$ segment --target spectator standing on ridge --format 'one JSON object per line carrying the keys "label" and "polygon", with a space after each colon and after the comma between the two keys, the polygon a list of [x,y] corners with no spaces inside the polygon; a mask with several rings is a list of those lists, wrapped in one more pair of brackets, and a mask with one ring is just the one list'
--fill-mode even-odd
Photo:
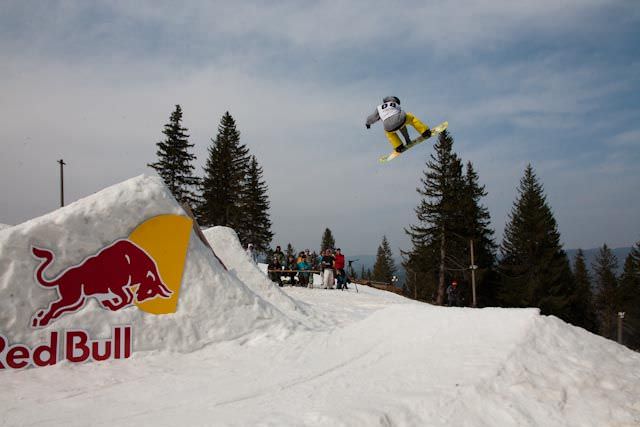
{"label": "spectator standing on ridge", "polygon": [[310,254],[307,254],[307,260],[312,270],[318,270],[319,264],[319,257],[315,250]]}
{"label": "spectator standing on ridge", "polygon": [[276,283],[282,288],[281,273],[277,271],[270,271],[273,270],[282,270],[282,265],[279,261],[278,256],[274,254],[272,257],[271,261],[268,265],[269,275],[270,280]]}
{"label": "spectator standing on ridge", "polygon": [[[288,257],[285,268],[288,270],[293,271],[297,270],[297,263],[295,258],[293,254]],[[290,272],[285,276],[289,277],[289,285],[294,287],[295,283],[295,278],[297,273],[295,272]]]}
{"label": "spectator standing on ridge", "polygon": [[249,243],[247,247],[246,252],[249,257],[254,264],[258,263],[257,262],[257,256],[254,247],[252,243]]}
{"label": "spectator standing on ridge", "polygon": [[334,289],[334,268],[335,260],[331,253],[331,249],[327,249],[322,257],[321,264],[323,272],[323,281],[324,289]]}
{"label": "spectator standing on ridge", "polygon": [[451,284],[449,286],[446,291],[447,292],[448,300],[448,306],[458,306],[459,304],[459,292],[457,286],[458,284],[456,280],[452,280]]}
{"label": "spectator standing on ridge", "polygon": [[299,281],[299,285],[304,286],[313,287],[313,285],[309,283],[309,273],[304,271],[310,270],[310,266],[307,260],[306,254],[303,252],[301,252],[297,264],[297,268],[300,272],[298,274]]}
{"label": "spectator standing on ridge", "polygon": [[347,278],[345,272],[345,256],[341,253],[341,249],[337,247],[335,257],[335,267],[337,282],[337,288],[341,290],[344,285],[346,287]]}
{"label": "spectator standing on ridge", "polygon": [[278,260],[278,261],[281,266],[285,264],[285,256],[283,252],[282,251],[280,246],[276,246],[276,248],[274,252],[273,251],[273,256],[277,256]]}

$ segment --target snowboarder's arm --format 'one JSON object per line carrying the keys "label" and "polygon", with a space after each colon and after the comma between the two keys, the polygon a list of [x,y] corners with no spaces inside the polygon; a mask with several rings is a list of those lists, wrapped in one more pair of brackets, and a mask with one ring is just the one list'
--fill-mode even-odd
{"label": "snowboarder's arm", "polygon": [[380,118],[377,108],[376,111],[372,114],[367,117],[366,123],[366,127],[369,128],[371,125],[381,119]]}

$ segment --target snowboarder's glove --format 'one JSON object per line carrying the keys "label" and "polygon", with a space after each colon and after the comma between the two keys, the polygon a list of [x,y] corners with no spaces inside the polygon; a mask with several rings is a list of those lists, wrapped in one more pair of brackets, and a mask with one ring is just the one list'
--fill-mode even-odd
{"label": "snowboarder's glove", "polygon": [[367,124],[365,125],[367,129],[370,129],[371,125],[369,124]]}

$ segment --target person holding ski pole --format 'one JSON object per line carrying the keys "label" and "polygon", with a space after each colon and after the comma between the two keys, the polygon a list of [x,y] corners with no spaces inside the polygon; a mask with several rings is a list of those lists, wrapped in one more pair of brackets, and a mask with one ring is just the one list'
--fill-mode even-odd
{"label": "person holding ski pole", "polygon": [[[385,133],[390,143],[396,152],[400,153],[406,150],[406,147],[411,141],[406,125],[410,125],[425,138],[429,138],[431,134],[429,127],[422,122],[411,113],[403,111],[400,106],[400,101],[398,97],[394,96],[388,96],[382,99],[382,104],[378,105],[375,112],[366,118],[366,126],[368,130],[377,120],[382,120]],[[401,132],[406,142],[407,143],[403,144],[396,132]]]}

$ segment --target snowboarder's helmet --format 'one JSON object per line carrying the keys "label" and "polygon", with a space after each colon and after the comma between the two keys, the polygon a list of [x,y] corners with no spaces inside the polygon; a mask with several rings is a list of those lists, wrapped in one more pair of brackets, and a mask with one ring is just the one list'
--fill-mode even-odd
{"label": "snowboarder's helmet", "polygon": [[394,102],[398,104],[402,104],[401,103],[398,97],[394,96],[388,96],[384,98],[383,99],[383,103],[390,102]]}

